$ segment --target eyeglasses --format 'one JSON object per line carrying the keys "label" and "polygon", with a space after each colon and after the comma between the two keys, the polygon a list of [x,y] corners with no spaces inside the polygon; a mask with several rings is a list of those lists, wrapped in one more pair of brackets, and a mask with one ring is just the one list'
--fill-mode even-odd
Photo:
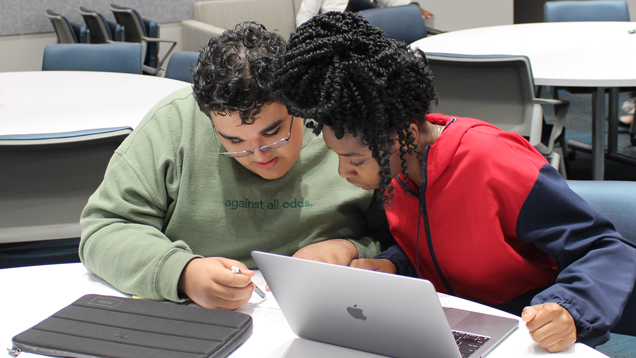
{"label": "eyeglasses", "polygon": [[232,152],[222,152],[220,149],[219,143],[217,138],[218,134],[213,124],[213,127],[215,142],[217,146],[217,150],[219,155],[237,158],[247,157],[253,155],[256,151],[267,152],[275,150],[280,148],[288,144],[291,137],[291,133],[293,124],[294,116],[292,116],[289,132],[286,138],[283,138],[273,143],[257,148],[253,150],[247,150]]}

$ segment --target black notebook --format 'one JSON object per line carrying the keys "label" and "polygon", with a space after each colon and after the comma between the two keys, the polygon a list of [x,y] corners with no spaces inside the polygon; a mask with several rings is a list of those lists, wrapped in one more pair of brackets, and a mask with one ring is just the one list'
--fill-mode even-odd
{"label": "black notebook", "polygon": [[90,357],[153,358],[163,358],[225,357],[252,334],[252,317],[239,312],[216,310],[165,302],[97,295],[86,295],[29,329],[13,337],[13,348],[16,353],[21,351],[51,356],[86,358]]}

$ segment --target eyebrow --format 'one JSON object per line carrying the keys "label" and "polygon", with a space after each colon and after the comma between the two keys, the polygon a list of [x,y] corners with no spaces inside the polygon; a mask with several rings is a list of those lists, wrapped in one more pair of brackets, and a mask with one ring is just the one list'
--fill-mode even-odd
{"label": "eyebrow", "polygon": [[[270,125],[259,132],[259,135],[263,135],[271,131],[281,125],[283,121],[283,119],[279,119],[271,124]],[[242,139],[240,137],[230,136],[226,135],[217,130],[217,133],[222,137],[228,140],[238,140]]]}

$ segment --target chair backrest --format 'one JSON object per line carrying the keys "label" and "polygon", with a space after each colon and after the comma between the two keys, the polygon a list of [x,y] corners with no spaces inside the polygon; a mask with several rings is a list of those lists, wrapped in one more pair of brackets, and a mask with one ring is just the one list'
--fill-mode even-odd
{"label": "chair backrest", "polygon": [[610,220],[615,226],[617,230],[626,239],[636,244],[636,182],[630,181],[616,181],[568,180],[567,182],[571,189],[585,200],[594,208]]}
{"label": "chair backrest", "polygon": [[141,44],[118,43],[116,44],[52,44],[45,47],[43,58],[42,70],[90,71],[116,72],[141,74]]}
{"label": "chair backrest", "polygon": [[192,70],[196,67],[200,53],[191,51],[176,51],[171,56],[166,69],[165,77],[192,83],[193,81],[193,75]]}
{"label": "chair backrest", "polygon": [[530,64],[528,58],[524,56],[470,56],[436,53],[426,53],[432,71],[439,97],[439,105],[430,110],[451,115],[470,117],[481,119],[497,126],[504,130],[516,132],[524,136],[540,139],[541,129],[541,117],[536,112],[541,110],[533,105],[534,93],[534,84]]}
{"label": "chair backrest", "polygon": [[121,26],[105,19],[103,15],[95,11],[86,8],[82,6],[80,6],[78,11],[83,18],[90,33],[90,42],[95,44],[108,43],[115,41],[121,41],[122,33]]}
{"label": "chair backrest", "polygon": [[549,1],[544,4],[545,18],[545,22],[587,21],[630,21],[630,17],[627,2],[622,0],[618,1],[614,0],[601,0],[597,1]]}
{"label": "chair backrest", "polygon": [[[143,37],[159,38],[159,27],[158,22],[142,18],[135,9],[127,7],[111,4],[109,8],[112,12],[116,21],[123,29],[123,39],[127,42],[137,42],[141,43]],[[158,44],[153,42],[148,42],[146,50],[146,56],[143,63],[153,68],[157,67],[158,57]]]}
{"label": "chair backrest", "polygon": [[45,16],[50,19],[58,39],[58,43],[75,43],[86,42],[86,28],[70,22],[65,16],[59,14],[47,9],[45,13]]}
{"label": "chair backrest", "polygon": [[0,196],[0,243],[32,241],[79,237],[81,231],[79,224],[80,215],[88,199],[101,183],[107,165],[114,151],[133,129],[126,127],[51,134],[0,136],[0,167],[4,168],[0,177]]}
{"label": "chair backrest", "polygon": [[382,7],[359,11],[360,14],[373,26],[379,28],[385,32],[388,37],[410,44],[411,43],[427,36],[426,26],[418,5],[416,4],[409,4],[409,5]]}
{"label": "chair backrest", "polygon": [[[636,182],[630,181],[618,181],[568,180],[567,183],[572,190],[580,196],[595,209],[609,219],[614,225],[617,231],[626,239],[636,244]],[[636,291],[633,291],[624,309],[621,319],[611,331],[619,334],[636,336]]]}

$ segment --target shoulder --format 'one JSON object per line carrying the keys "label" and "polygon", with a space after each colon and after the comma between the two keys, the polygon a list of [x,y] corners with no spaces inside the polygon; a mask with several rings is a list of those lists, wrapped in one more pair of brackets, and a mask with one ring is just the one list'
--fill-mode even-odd
{"label": "shoulder", "polygon": [[201,112],[189,86],[176,91],[162,99],[149,111],[118,150],[121,154],[129,151],[131,147],[145,148],[144,152],[151,150],[157,151],[163,148],[172,151],[183,144],[184,140],[192,141],[192,139],[211,134],[212,130],[209,118]]}

